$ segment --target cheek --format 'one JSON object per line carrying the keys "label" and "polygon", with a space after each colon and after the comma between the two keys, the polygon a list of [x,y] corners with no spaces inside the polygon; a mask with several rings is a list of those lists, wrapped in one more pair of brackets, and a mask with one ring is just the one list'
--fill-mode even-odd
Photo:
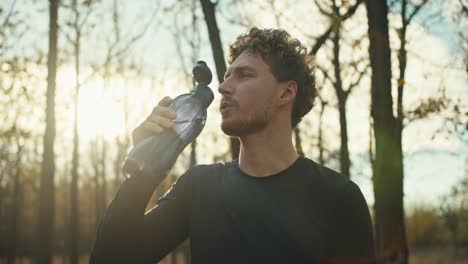
{"label": "cheek", "polygon": [[265,98],[270,98],[273,91],[273,87],[269,83],[264,80],[260,79],[255,79],[253,80],[247,81],[240,85],[239,86],[238,93],[244,102],[248,102],[250,104],[257,104],[265,100]]}
{"label": "cheek", "polygon": [[271,91],[267,91],[259,89],[255,90],[256,89],[252,89],[247,92],[239,103],[240,109],[240,114],[244,117],[248,119],[254,118],[261,114],[265,113],[266,110],[270,108],[272,103],[273,103],[272,96],[274,96]]}
{"label": "cheek", "polygon": [[249,113],[253,110],[257,109],[259,104],[264,100],[264,93],[260,86],[261,84],[257,82],[251,81],[239,87],[237,95],[238,95],[238,101],[241,112],[245,113]]}

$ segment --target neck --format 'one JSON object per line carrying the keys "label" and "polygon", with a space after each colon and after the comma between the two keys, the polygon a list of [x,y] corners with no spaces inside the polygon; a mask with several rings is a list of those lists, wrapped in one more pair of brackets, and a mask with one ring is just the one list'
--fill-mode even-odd
{"label": "neck", "polygon": [[288,126],[281,125],[277,126],[272,125],[256,133],[240,137],[241,145],[239,156],[239,166],[241,170],[250,175],[260,177],[272,175],[281,171],[287,168],[296,161],[299,156],[296,151],[292,143],[292,129]]}

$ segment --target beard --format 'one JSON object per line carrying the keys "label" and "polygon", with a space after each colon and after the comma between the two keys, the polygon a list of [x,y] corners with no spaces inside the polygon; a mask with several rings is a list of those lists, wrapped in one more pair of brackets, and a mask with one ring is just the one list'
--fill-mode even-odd
{"label": "beard", "polygon": [[[239,137],[248,135],[262,130],[267,127],[271,119],[272,115],[272,107],[271,100],[268,100],[262,108],[262,110],[252,113],[245,117],[245,116],[240,115],[234,111],[227,117],[222,119],[221,127],[222,131],[227,135],[234,137]],[[235,107],[234,110],[239,110],[239,108]]]}

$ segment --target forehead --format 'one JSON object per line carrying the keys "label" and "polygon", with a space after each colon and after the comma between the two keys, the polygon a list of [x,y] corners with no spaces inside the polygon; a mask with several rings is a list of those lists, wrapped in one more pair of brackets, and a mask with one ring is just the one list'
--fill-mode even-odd
{"label": "forehead", "polygon": [[243,51],[228,68],[228,71],[234,70],[238,68],[252,68],[252,69],[260,72],[263,71],[269,71],[270,69],[269,65],[265,63],[261,56],[255,53],[248,51]]}

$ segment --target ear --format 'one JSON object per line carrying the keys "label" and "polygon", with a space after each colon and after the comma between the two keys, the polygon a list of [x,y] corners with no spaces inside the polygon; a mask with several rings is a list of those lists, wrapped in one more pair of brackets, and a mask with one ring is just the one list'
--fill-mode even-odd
{"label": "ear", "polygon": [[296,81],[286,81],[282,86],[280,90],[280,96],[278,102],[280,106],[285,105],[291,104],[292,105],[296,97],[297,91],[297,85]]}

